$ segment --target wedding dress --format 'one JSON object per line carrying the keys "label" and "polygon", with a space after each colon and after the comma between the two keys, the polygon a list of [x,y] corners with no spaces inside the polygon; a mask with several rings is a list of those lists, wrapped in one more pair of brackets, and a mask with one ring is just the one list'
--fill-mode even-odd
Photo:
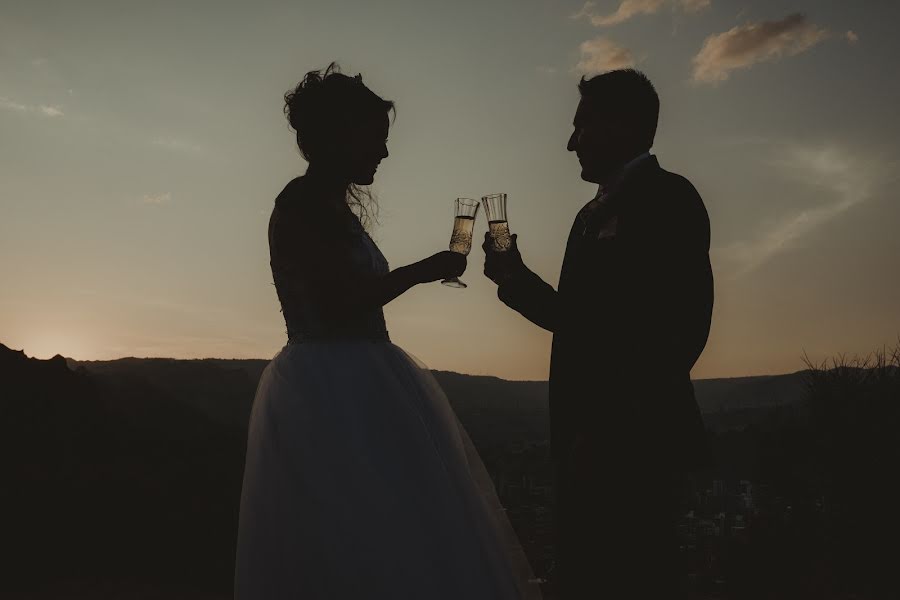
{"label": "wedding dress", "polygon": [[[272,270],[290,341],[276,354],[262,375],[252,407],[240,509],[235,578],[235,599],[511,600],[540,599],[540,591],[485,468],[437,382],[425,366],[390,341],[381,307],[329,321],[316,297],[314,272],[299,263],[325,260],[324,256],[308,255],[302,237],[314,230],[299,221],[321,216],[294,207],[282,193],[273,211],[269,231]],[[388,273],[388,263],[363,228],[355,226],[346,237],[353,268],[378,274]]]}

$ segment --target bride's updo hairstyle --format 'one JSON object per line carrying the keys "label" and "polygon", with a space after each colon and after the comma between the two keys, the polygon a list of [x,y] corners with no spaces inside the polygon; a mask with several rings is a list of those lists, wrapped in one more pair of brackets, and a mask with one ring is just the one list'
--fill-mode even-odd
{"label": "bride's updo hairstyle", "polygon": [[357,209],[361,220],[365,226],[376,206],[370,194],[352,179],[353,152],[372,143],[383,144],[383,139],[373,140],[372,125],[380,123],[395,109],[393,102],[382,99],[363,84],[361,74],[353,77],[342,74],[338,65],[333,62],[324,70],[309,71],[297,86],[284,95],[284,112],[296,134],[296,142],[302,156],[307,162],[328,171],[343,170],[350,180],[347,190],[347,203]]}

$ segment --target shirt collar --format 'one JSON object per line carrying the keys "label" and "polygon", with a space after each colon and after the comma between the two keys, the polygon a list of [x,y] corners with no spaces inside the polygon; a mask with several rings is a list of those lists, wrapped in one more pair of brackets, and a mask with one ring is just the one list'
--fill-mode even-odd
{"label": "shirt collar", "polygon": [[626,174],[639,164],[645,160],[651,157],[651,153],[648,151],[646,151],[637,156],[624,165],[623,170]]}
{"label": "shirt collar", "polygon": [[605,192],[611,192],[622,183],[637,166],[653,156],[648,150],[633,158],[625,164],[617,177],[613,181],[606,185],[599,185],[595,200],[609,194]]}

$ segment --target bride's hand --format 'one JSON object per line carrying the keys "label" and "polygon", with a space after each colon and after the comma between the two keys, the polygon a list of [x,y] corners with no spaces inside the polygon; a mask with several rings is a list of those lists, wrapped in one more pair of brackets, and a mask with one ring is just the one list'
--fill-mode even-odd
{"label": "bride's hand", "polygon": [[420,282],[429,282],[461,276],[467,267],[467,260],[465,255],[446,250],[437,253],[417,263]]}

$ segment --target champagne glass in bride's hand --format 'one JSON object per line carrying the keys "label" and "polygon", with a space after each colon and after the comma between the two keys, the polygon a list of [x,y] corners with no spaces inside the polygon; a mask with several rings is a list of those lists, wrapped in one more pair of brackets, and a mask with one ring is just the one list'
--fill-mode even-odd
{"label": "champagne glass in bride's hand", "polygon": [[507,195],[503,193],[484,196],[482,198],[489,227],[489,232],[491,240],[491,249],[496,252],[507,252],[511,247],[511,237],[507,219],[507,211],[506,207]]}
{"label": "champagne glass in bride's hand", "polygon": [[[471,249],[475,220],[480,204],[478,200],[467,198],[458,198],[455,202],[455,217],[453,230],[449,246],[450,251],[460,254],[468,255]],[[451,287],[462,288],[468,287],[457,277],[442,280],[443,284]]]}

